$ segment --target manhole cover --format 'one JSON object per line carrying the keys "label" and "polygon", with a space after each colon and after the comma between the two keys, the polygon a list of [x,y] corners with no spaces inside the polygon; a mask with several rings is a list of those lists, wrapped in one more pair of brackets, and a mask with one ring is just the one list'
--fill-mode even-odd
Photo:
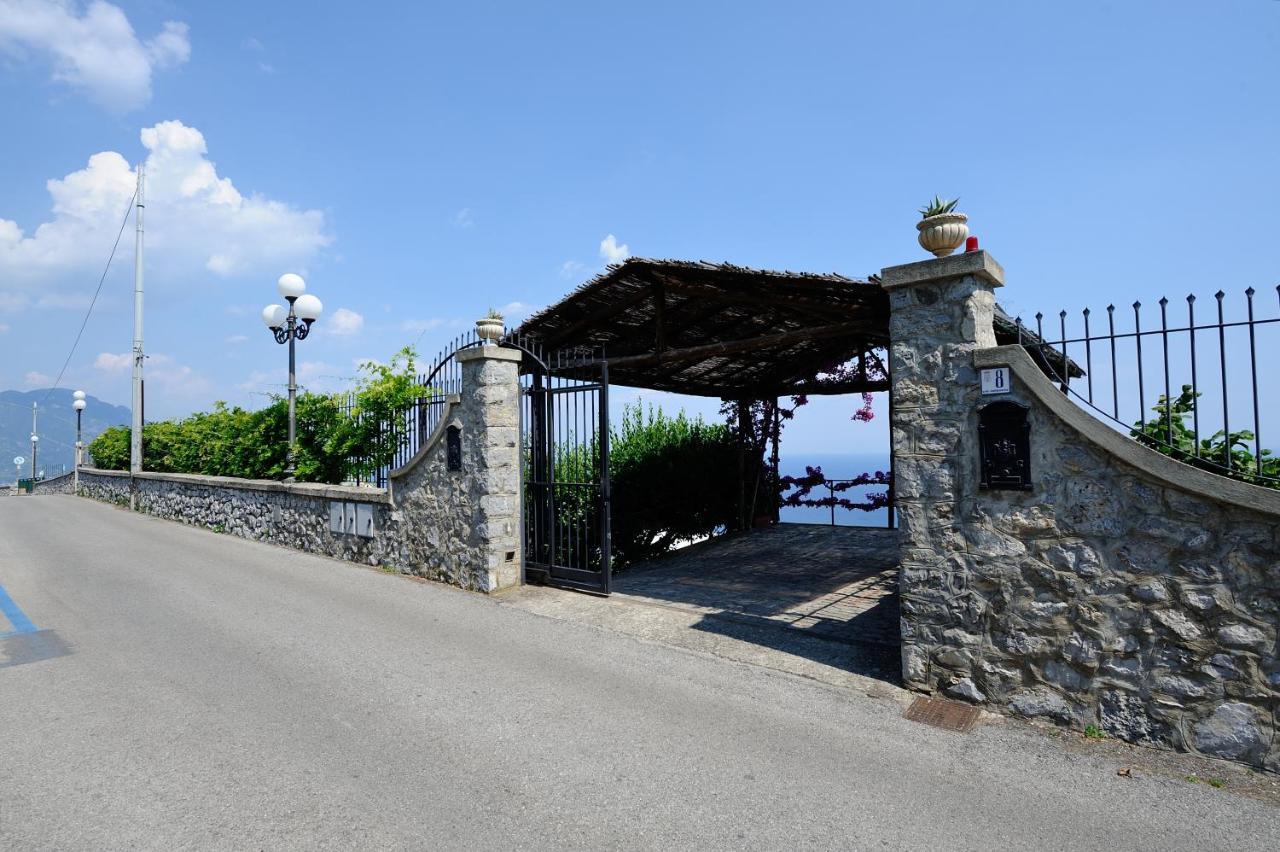
{"label": "manhole cover", "polygon": [[979,709],[974,706],[950,700],[920,696],[916,698],[904,713],[905,718],[950,731],[967,732],[973,728],[979,716]]}

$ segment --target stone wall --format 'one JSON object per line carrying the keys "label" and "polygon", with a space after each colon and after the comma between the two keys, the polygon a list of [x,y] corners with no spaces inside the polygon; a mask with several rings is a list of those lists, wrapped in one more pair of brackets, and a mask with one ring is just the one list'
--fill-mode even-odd
{"label": "stone wall", "polygon": [[[81,469],[80,495],[127,507],[133,505],[139,512],[249,539],[265,541],[316,554],[373,565],[397,565],[400,525],[385,489],[360,488],[176,474],[138,473]],[[331,530],[331,510],[334,503],[370,507],[375,531],[372,537]]]}
{"label": "stone wall", "polygon": [[74,470],[60,475],[36,481],[33,486],[32,494],[49,494],[53,493],[64,494],[69,494],[73,492]]}
{"label": "stone wall", "polygon": [[[411,573],[478,591],[493,592],[521,583],[518,421],[518,352],[491,345],[458,352],[462,367],[462,394],[447,399],[447,408],[436,431],[405,466],[392,472],[389,490],[174,474],[142,473],[81,469],[80,495],[129,507],[155,516],[309,552]],[[462,449],[460,470],[448,470],[446,437],[450,427],[458,430]]]}
{"label": "stone wall", "polygon": [[[1020,347],[995,347],[990,316],[1003,271],[983,252],[883,270],[882,277],[891,299],[896,493],[904,543],[901,579],[904,681],[911,687],[1078,727],[1094,724],[1110,735],[1141,743],[1183,749],[1280,770],[1280,660],[1277,655],[1277,623],[1280,619],[1280,494],[1190,468],[1139,445],[1087,415],[1049,382]],[[978,411],[991,400],[978,391],[981,368],[1010,366],[1013,392],[1000,398],[1028,407],[1032,486],[1028,492],[979,488]]]}

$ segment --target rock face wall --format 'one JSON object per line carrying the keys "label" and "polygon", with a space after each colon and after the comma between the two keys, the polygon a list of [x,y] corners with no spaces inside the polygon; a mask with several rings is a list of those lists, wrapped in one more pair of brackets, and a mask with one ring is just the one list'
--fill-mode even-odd
{"label": "rock face wall", "polygon": [[73,493],[74,471],[34,482],[32,494],[49,494],[53,493],[68,494]]}
{"label": "rock face wall", "polygon": [[[883,270],[891,301],[896,493],[904,541],[901,581],[904,678],[910,687],[1079,727],[1090,724],[1128,741],[1184,749],[1280,770],[1280,661],[1277,654],[1277,625],[1280,620],[1280,493],[1232,481],[1174,462],[1109,429],[1081,410],[1048,381],[1019,346],[995,348],[991,325],[992,288],[1001,284],[1003,271],[989,258],[976,253]],[[996,398],[1028,407],[1032,490],[985,490],[980,487],[978,411]],[[979,370],[996,366],[1011,367],[1012,393],[994,398],[980,395]]]}
{"label": "rock face wall", "polygon": [[[80,495],[128,507],[132,501],[139,512],[249,539],[265,541],[303,551],[371,565],[395,565],[399,527],[387,490],[174,474],[143,473],[133,476],[126,472],[81,469]],[[331,507],[333,503],[367,506],[372,510],[375,533],[372,537],[331,531]]]}
{"label": "rock face wall", "polygon": [[[521,583],[518,421],[518,352],[489,345],[457,353],[462,365],[462,395],[450,398],[439,428],[405,467],[392,472],[389,490],[188,475],[82,470],[79,494],[167,519],[309,552],[419,575],[476,591],[493,592]],[[449,470],[447,432],[456,428],[461,445],[461,470]]]}

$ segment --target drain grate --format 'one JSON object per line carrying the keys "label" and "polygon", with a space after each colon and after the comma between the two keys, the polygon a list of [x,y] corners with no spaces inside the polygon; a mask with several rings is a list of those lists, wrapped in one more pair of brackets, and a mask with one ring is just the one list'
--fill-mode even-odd
{"label": "drain grate", "polygon": [[968,732],[975,726],[980,710],[974,706],[950,700],[920,696],[916,698],[904,713],[904,718],[946,730],[958,732]]}

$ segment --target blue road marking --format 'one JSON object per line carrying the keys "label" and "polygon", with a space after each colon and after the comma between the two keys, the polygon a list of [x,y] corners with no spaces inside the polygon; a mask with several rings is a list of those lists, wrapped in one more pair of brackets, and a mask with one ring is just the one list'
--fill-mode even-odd
{"label": "blue road marking", "polygon": [[13,629],[7,632],[0,632],[0,638],[16,635],[33,633],[37,631],[36,627],[19,607],[9,596],[2,585],[0,585],[0,611],[9,622]]}

